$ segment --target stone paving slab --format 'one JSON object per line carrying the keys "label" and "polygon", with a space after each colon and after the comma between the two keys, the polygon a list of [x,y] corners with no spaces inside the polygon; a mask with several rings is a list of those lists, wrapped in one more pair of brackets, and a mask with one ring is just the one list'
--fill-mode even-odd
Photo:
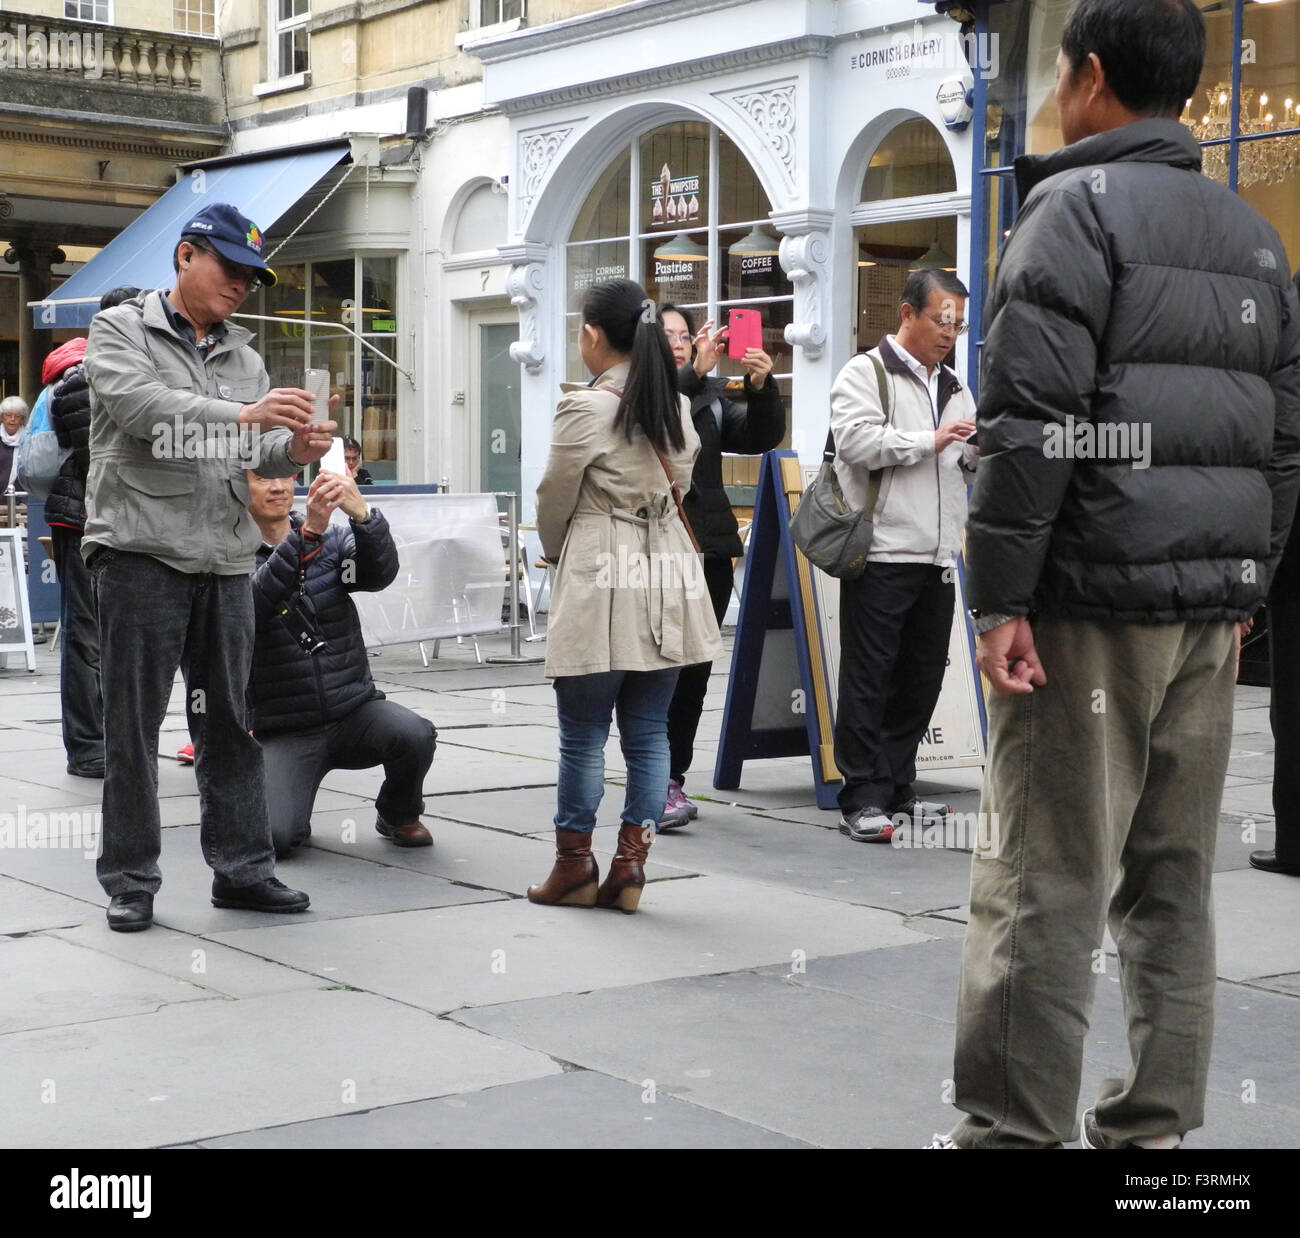
{"label": "stone paving slab", "polygon": [[0,1037],[25,1030],[56,1028],[63,1025],[84,1023],[89,1008],[99,1020],[149,1012],[172,1003],[213,1000],[215,996],[197,987],[53,937],[31,934],[18,938],[0,936],[0,991],[5,995],[0,1011]]}
{"label": "stone paving slab", "polygon": [[[793,1138],[826,1147],[918,1146],[929,1133],[951,1125],[951,1111],[944,1102],[939,1063],[951,1060],[952,1028],[945,1020],[924,1018],[774,978],[743,973],[714,976],[477,1009],[456,1015],[455,1020],[522,1044],[553,1045],[568,1037],[570,1057],[581,1065],[638,1084],[651,1079],[657,1091]],[[643,1037],[626,1036],[628,1026],[648,1029]]]}
{"label": "stone paving slab", "polygon": [[1240,980],[1300,971],[1300,936],[1292,932],[1271,931],[1269,926],[1294,925],[1300,920],[1300,879],[1247,869],[1242,871],[1217,872],[1214,878],[1215,910],[1217,946],[1217,972],[1220,977]]}
{"label": "stone paving slab", "polygon": [[6,761],[13,761],[12,768],[16,771],[19,767],[19,762],[13,760],[12,754],[42,750],[63,752],[62,736],[57,732],[41,729],[21,727],[0,727],[0,752],[6,753]]}
{"label": "stone paving slab", "polygon": [[[955,1010],[961,941],[932,941],[907,947],[813,960],[797,975],[782,967],[507,1004],[458,1013],[456,1021],[553,1053],[562,1042],[571,1061],[637,1084],[652,1078],[658,1091],[824,1146],[919,1147],[933,1131],[948,1131],[960,1115],[950,1106]],[[1295,1000],[1221,983],[1205,1129],[1188,1137],[1189,1147],[1263,1147],[1295,1145],[1300,1127],[1300,1084],[1292,1067]],[[1092,1102],[1104,1077],[1125,1074],[1129,1062],[1117,977],[1100,977],[1085,1055],[1079,1109]],[[636,1041],[618,1033],[630,1023],[651,1025],[655,1034]],[[1242,1061],[1252,1073],[1254,1100],[1243,1104]],[[580,1041],[571,1036],[575,1025],[585,1030]]]}
{"label": "stone paving slab", "polygon": [[[398,848],[374,834],[369,818],[360,818],[353,843],[344,842],[343,823],[354,818],[344,811],[313,815],[313,847],[368,861],[402,867],[482,889],[502,891],[523,897],[529,885],[540,883],[549,874],[554,857],[553,833],[536,838],[437,818],[427,812],[422,818],[436,840],[431,848]],[[647,880],[694,875],[694,871],[657,863],[652,859],[645,867]],[[596,854],[611,855],[617,839],[612,833],[596,842]],[[602,874],[608,865],[601,863]]]}
{"label": "stone paving slab", "polygon": [[[198,825],[200,820],[200,798],[197,794],[168,797],[160,801],[160,818],[163,828],[180,825]],[[362,814],[368,813],[372,823],[374,815],[373,801],[359,796],[350,795],[322,788],[317,792],[316,805],[321,810],[349,809]]]}
{"label": "stone paving slab", "polygon": [[1221,811],[1225,813],[1236,813],[1249,815],[1257,819],[1273,816],[1271,789],[1269,784],[1261,783],[1253,783],[1248,785],[1225,787],[1222,799]]}
{"label": "stone paving slab", "polygon": [[969,884],[970,854],[939,849],[907,849],[855,843],[837,831],[776,819],[763,819],[742,810],[712,806],[696,823],[658,835],[651,853],[662,861],[712,874],[725,874],[845,902],[888,909],[912,915],[938,908],[955,906],[965,900]]}
{"label": "stone paving slab", "polygon": [[[453,792],[471,792],[484,788],[535,787],[546,784],[554,785],[556,778],[555,761],[532,760],[499,752],[492,753],[475,751],[440,743],[433,765],[425,778],[424,796]],[[377,796],[384,777],[382,767],[372,769],[331,771],[321,783],[325,789],[348,795],[373,799]]]}
{"label": "stone paving slab", "polygon": [[49,931],[46,936],[68,942],[94,952],[194,985],[208,993],[234,998],[242,998],[322,987],[322,978],[266,961],[194,935],[175,931],[157,923],[145,933],[123,934],[109,930],[98,907],[92,920],[79,927]]}
{"label": "stone paving slab", "polygon": [[491,1149],[513,1148],[734,1149],[796,1148],[807,1145],[682,1101],[646,1089],[590,1071],[568,1071],[562,1074],[468,1093],[205,1140],[199,1145],[206,1148],[399,1149],[454,1148]]}
{"label": "stone paving slab", "polygon": [[[97,786],[93,781],[61,774],[54,785],[33,781],[24,781],[9,775],[0,776],[0,814],[8,814],[16,817],[23,811],[43,811],[54,808],[70,808],[86,805],[91,799],[98,803]],[[9,761],[5,763],[10,772],[15,772],[18,761]]]}
{"label": "stone paving slab", "polygon": [[[148,1014],[83,1023],[74,1027],[11,1034],[2,1040],[6,1069],[0,1073],[0,1141],[7,1147],[143,1147],[200,1139],[271,1124],[299,1121],[482,1088],[560,1073],[561,1067],[549,1058],[365,993],[317,990],[232,1001],[182,1002]],[[41,1102],[47,1079],[55,1087],[55,1103]]]}
{"label": "stone paving slab", "polygon": [[28,933],[52,928],[77,925],[102,916],[102,908],[94,904],[8,877],[0,876],[0,935]]}
{"label": "stone paving slab", "polygon": [[437,1012],[555,994],[633,985],[671,977],[704,975],[789,960],[801,950],[807,958],[868,947],[881,948],[925,939],[920,933],[904,928],[894,914],[809,897],[720,876],[656,882],[645,891],[638,913],[630,917],[611,910],[537,906],[524,901],[369,917],[364,925],[340,921],[218,932],[214,939],[261,956]]}
{"label": "stone paving slab", "polygon": [[[380,911],[394,911],[487,901],[501,896],[460,886],[437,877],[312,850],[283,865],[280,875],[292,888],[302,888],[313,898],[310,910],[293,916],[212,908],[211,902],[212,873],[202,858],[196,826],[179,826],[163,831],[160,865],[164,881],[154,901],[155,922],[195,934],[254,924],[281,924],[287,919],[319,919],[364,916]],[[94,860],[79,852],[26,850],[0,854],[0,862],[11,875],[105,908],[108,901],[96,880]]]}

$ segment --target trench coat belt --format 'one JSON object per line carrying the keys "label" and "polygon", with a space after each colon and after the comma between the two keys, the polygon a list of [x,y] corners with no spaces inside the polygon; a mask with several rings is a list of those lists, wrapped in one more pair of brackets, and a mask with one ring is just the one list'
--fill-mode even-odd
{"label": "trench coat belt", "polygon": [[[601,513],[613,519],[647,529],[645,574],[648,596],[651,634],[664,659],[680,663],[684,655],[686,565],[682,560],[681,538],[670,537],[671,526],[681,524],[672,496],[659,491],[634,510],[611,508]],[[597,509],[586,509],[588,514],[596,514]]]}

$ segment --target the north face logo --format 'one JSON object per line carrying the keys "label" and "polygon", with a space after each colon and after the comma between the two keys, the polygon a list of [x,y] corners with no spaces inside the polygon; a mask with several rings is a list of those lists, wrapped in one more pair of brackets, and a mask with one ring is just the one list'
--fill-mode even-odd
{"label": "the north face logo", "polygon": [[251,227],[246,237],[249,247],[254,249],[260,254],[263,244],[262,238],[257,228]]}
{"label": "the north face logo", "polygon": [[1271,250],[1262,248],[1254,251],[1259,266],[1264,269],[1273,270],[1277,269],[1278,265],[1276,256]]}

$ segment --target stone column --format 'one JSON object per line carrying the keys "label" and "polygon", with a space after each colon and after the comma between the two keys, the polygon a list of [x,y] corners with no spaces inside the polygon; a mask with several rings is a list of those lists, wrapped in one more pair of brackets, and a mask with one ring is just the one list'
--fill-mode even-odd
{"label": "stone column", "polygon": [[51,349],[49,329],[36,329],[29,302],[43,299],[51,290],[51,266],[66,261],[65,253],[50,242],[26,240],[18,240],[4,256],[9,262],[18,264],[18,332],[19,354],[19,391],[25,401],[32,407],[41,389],[40,371],[42,362]]}

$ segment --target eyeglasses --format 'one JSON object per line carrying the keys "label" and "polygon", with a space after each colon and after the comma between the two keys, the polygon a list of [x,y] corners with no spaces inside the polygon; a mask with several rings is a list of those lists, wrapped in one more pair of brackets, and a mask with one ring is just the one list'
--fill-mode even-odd
{"label": "eyeglasses", "polygon": [[209,245],[197,242],[190,242],[194,248],[211,256],[218,261],[226,275],[231,279],[244,284],[249,295],[257,292],[262,286],[260,273],[257,269],[232,262]]}
{"label": "eyeglasses", "polygon": [[347,464],[359,464],[361,457],[358,455],[345,453],[344,459]]}
{"label": "eyeglasses", "polygon": [[964,321],[955,321],[934,316],[930,314],[922,314],[927,319],[942,330],[951,330],[959,336],[965,334],[969,329],[969,325]]}
{"label": "eyeglasses", "polygon": [[675,342],[691,343],[693,338],[689,332],[670,332],[666,331],[665,333],[668,340],[671,344]]}

